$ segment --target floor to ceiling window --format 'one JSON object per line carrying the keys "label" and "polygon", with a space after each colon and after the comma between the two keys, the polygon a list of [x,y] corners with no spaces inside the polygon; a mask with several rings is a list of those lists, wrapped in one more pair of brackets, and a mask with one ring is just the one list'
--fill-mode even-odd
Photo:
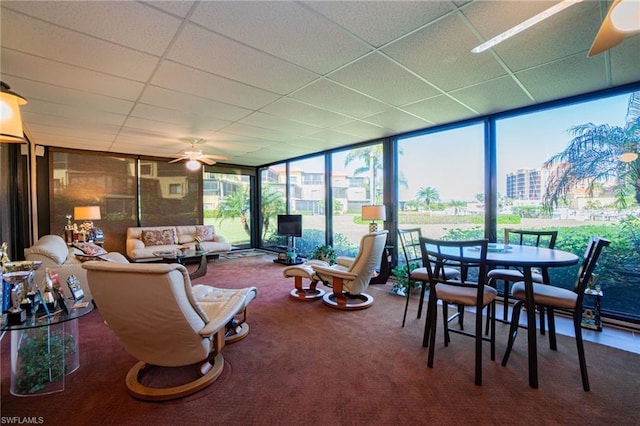
{"label": "floor to ceiling window", "polygon": [[216,173],[205,170],[203,181],[203,208],[204,224],[215,226],[217,233],[225,237],[226,241],[236,247],[249,246],[251,242],[251,204],[250,200],[251,192],[251,179],[249,175],[233,173]]}
{"label": "floor to ceiling window", "polygon": [[261,221],[260,228],[259,247],[276,249],[279,246],[287,246],[287,241],[286,237],[277,235],[277,215],[287,213],[286,200],[287,182],[286,167],[286,163],[282,163],[261,169],[259,172],[260,185],[261,191],[259,201],[259,216]]}
{"label": "floor to ceiling window", "polygon": [[[636,290],[640,279],[640,161],[623,162],[618,157],[625,152],[637,152],[640,135],[634,126],[640,125],[640,92],[637,92],[522,115],[496,120],[497,150],[497,179],[499,195],[499,216],[510,219],[498,223],[498,239],[504,236],[500,229],[509,226],[524,229],[558,229],[557,248],[583,254],[590,236],[597,235],[611,240],[612,244],[605,249],[599,263],[600,284],[606,296],[602,298],[602,309],[612,314],[640,318],[640,296]],[[552,284],[572,287],[578,266],[571,268],[555,268],[551,270]]]}
{"label": "floor to ceiling window", "polygon": [[[362,205],[382,205],[384,185],[383,178],[383,144],[375,144],[344,151],[340,151],[332,154],[331,160],[332,168],[331,188],[333,199],[333,213],[332,217],[333,231],[333,245],[338,255],[353,256],[357,254],[361,237],[369,231],[369,223],[361,220]],[[383,225],[381,221],[378,225],[380,230]]]}
{"label": "floor to ceiling window", "polygon": [[477,237],[484,237],[484,127],[482,123],[438,132],[398,139],[398,227],[402,229],[420,227],[423,235],[434,238],[457,238],[462,232]]}
{"label": "floor to ceiling window", "polygon": [[288,179],[289,189],[288,197],[289,213],[302,215],[302,237],[297,239],[296,245],[299,255],[310,255],[317,246],[325,244],[326,219],[326,207],[325,196],[326,180],[324,160],[324,155],[299,160],[290,162]]}

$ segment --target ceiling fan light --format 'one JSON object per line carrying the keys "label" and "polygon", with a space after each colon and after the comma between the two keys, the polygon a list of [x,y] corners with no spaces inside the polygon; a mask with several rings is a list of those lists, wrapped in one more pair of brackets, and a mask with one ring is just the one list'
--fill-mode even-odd
{"label": "ceiling fan light", "polygon": [[630,152],[626,152],[619,156],[618,159],[619,161],[627,163],[635,161],[638,157],[638,153]]}
{"label": "ceiling fan light", "polygon": [[200,169],[201,165],[199,161],[195,160],[192,159],[192,160],[187,161],[186,164],[187,169],[194,171]]}
{"label": "ceiling fan light", "polygon": [[640,30],[640,1],[636,0],[623,0],[615,6],[610,15],[613,26],[618,30],[622,32],[632,32]]}

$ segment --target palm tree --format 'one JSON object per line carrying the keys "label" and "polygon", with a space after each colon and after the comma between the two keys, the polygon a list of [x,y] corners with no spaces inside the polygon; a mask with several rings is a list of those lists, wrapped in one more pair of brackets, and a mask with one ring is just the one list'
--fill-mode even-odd
{"label": "palm tree", "polygon": [[426,204],[430,212],[430,204],[433,202],[438,202],[440,198],[439,193],[436,188],[430,187],[421,187],[416,194],[416,199]]}
{"label": "palm tree", "polygon": [[245,232],[250,236],[251,234],[249,222],[250,214],[249,187],[247,186],[240,186],[231,194],[223,197],[218,207],[213,214],[214,218],[219,219],[219,223],[221,223],[226,219],[232,219],[239,218]]}
{"label": "palm tree", "polygon": [[637,152],[640,142],[640,92],[635,92],[630,95],[626,118],[626,125],[622,127],[605,124],[597,125],[590,123],[574,126],[569,131],[573,138],[569,143],[565,150],[551,157],[543,166],[553,171],[550,175],[543,201],[545,207],[552,208],[563,202],[575,187],[580,184],[585,184],[590,196],[604,182],[611,179],[617,182],[614,189],[618,205],[622,208],[626,207],[626,198],[633,190],[636,203],[640,204],[640,158],[628,162],[619,161],[620,155],[627,152]]}
{"label": "palm tree", "polygon": [[[357,160],[362,160],[365,164],[359,167],[354,170],[354,176],[365,174],[370,176],[369,196],[371,204],[378,204],[376,199],[377,193],[377,185],[378,175],[383,171],[383,148],[382,143],[368,146],[351,150],[347,156],[344,162],[346,166]],[[402,172],[399,172],[398,179],[398,184],[406,188],[408,185],[406,178]],[[403,155],[402,149],[398,148],[398,156]]]}
{"label": "palm tree", "polygon": [[351,150],[345,159],[345,166],[347,166],[355,160],[364,160],[364,165],[359,167],[354,170],[354,176],[362,174],[367,174],[370,176],[369,197],[371,204],[376,204],[377,178],[379,171],[381,171],[383,166],[382,161],[382,144],[378,144],[360,148],[358,148]]}
{"label": "palm tree", "polygon": [[[226,219],[232,219],[239,218],[245,232],[250,236],[251,234],[249,219],[250,219],[250,209],[249,186],[240,186],[232,194],[224,197],[218,207],[214,212],[214,217],[218,219],[220,223]],[[270,232],[273,220],[277,215],[284,212],[286,208],[282,194],[265,185],[263,187],[261,200],[262,216],[262,223],[263,239]]]}

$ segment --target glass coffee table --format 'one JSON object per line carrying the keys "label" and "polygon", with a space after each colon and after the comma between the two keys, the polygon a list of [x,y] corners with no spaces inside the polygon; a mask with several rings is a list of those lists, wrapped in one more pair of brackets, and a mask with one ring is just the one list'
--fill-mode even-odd
{"label": "glass coffee table", "polygon": [[197,269],[189,273],[190,280],[206,275],[207,271],[207,255],[212,254],[214,251],[187,249],[176,249],[178,250],[160,251],[153,252],[153,255],[160,258],[165,262],[170,263],[178,263],[183,265],[189,261],[200,260]]}

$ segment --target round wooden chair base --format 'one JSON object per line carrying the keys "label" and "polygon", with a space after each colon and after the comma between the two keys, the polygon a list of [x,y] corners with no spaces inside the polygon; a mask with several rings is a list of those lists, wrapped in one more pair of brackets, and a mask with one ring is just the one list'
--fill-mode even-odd
{"label": "round wooden chair base", "polygon": [[234,343],[243,339],[248,335],[249,331],[249,324],[245,322],[240,324],[239,324],[233,329],[228,331],[225,337],[225,343],[228,344]]}
{"label": "round wooden chair base", "polygon": [[365,309],[371,306],[374,301],[373,297],[365,293],[354,295],[343,293],[344,298],[341,299],[340,297],[333,293],[328,293],[323,296],[323,303],[332,308],[346,310],[356,310]]}
{"label": "round wooden chair base", "polygon": [[290,296],[295,299],[308,301],[317,299],[322,297],[325,295],[325,291],[321,289],[317,289],[313,290],[310,288],[305,288],[299,289],[295,288],[290,291]]}
{"label": "round wooden chair base", "polygon": [[224,359],[222,354],[217,354],[212,362],[208,360],[202,366],[200,370],[202,376],[191,382],[183,385],[164,388],[149,387],[140,383],[138,374],[148,366],[142,361],[137,362],[128,372],[125,380],[128,391],[134,397],[138,399],[150,401],[163,401],[175,399],[187,396],[199,391],[208,386],[212,383],[222,374],[224,366]]}

